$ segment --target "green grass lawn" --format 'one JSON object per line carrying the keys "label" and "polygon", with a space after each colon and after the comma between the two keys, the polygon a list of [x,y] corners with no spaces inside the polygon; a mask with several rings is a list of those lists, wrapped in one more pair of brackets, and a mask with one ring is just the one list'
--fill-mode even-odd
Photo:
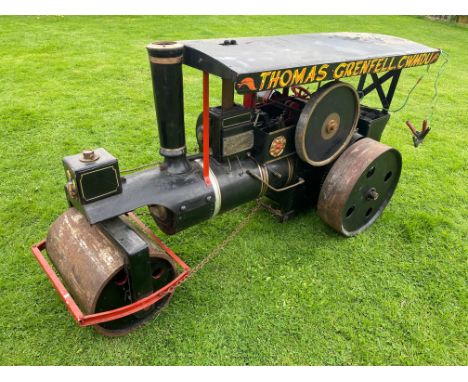
{"label": "green grass lawn", "polygon": [[[401,365],[467,364],[467,176],[468,28],[411,17],[306,17],[0,17],[0,44],[0,364],[77,364],[100,365],[220,364],[253,365],[382,364]],[[439,86],[440,97],[432,122],[433,130],[420,148],[414,149],[404,120],[410,119],[419,124],[427,114],[433,91],[433,82],[440,60],[417,88],[406,109],[393,115],[382,139],[403,154],[404,167],[399,186],[386,211],[369,230],[354,238],[345,239],[323,224],[314,211],[280,225],[268,212],[260,211],[233,243],[213,262],[177,291],[169,307],[154,321],[124,338],[109,339],[76,325],[31,254],[29,246],[45,237],[50,224],[66,207],[61,157],[92,147],[104,147],[119,159],[121,168],[130,168],[160,159],[146,44],[157,39],[182,39],[281,34],[332,31],[356,31],[392,34],[446,50],[451,57]],[[192,266],[203,258],[240,222],[253,203],[170,237],[160,236]],[[201,73],[188,68],[184,69],[187,141],[190,152],[197,150],[193,127],[201,107]],[[393,105],[399,106],[424,68],[404,70]],[[212,105],[220,103],[219,81],[213,80]]]}

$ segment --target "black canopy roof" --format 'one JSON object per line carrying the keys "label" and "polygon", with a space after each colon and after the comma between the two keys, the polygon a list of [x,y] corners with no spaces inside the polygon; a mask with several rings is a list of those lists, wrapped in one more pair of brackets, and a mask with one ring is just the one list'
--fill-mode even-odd
{"label": "black canopy roof", "polygon": [[436,62],[439,50],[408,40],[386,35],[376,34],[343,32],[337,33],[303,34],[261,37],[223,38],[218,39],[192,40],[181,41],[185,46],[184,63],[190,66],[233,81],[238,82],[248,76],[254,77],[265,71],[276,71],[327,64],[331,66],[341,63],[354,62],[383,58],[400,58],[404,56],[433,53],[431,62],[424,61],[419,65]]}

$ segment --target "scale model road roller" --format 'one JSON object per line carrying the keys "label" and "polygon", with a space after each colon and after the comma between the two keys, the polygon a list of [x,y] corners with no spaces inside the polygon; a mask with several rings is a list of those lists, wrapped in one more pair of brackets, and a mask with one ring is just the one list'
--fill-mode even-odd
{"label": "scale model road roller", "polygon": [[[66,179],[65,192],[69,207],[52,225],[45,240],[32,247],[33,253],[79,325],[93,325],[101,333],[111,336],[123,335],[155,316],[169,301],[176,287],[193,271],[134,215],[133,210],[146,206],[158,227],[166,234],[172,235],[240,205],[264,197],[269,198],[268,208],[283,221],[314,206],[323,221],[344,236],[353,236],[368,228],[379,216],[390,201],[398,182],[403,160],[398,151],[380,142],[381,135],[390,117],[389,110],[402,70],[435,63],[442,51],[407,40],[385,35],[357,33],[324,33],[263,37],[154,42],[147,46],[153,86],[162,163],[123,176],[117,159],[102,147],[63,158]],[[202,109],[194,129],[200,152],[188,155],[186,147],[184,114],[182,64],[201,70],[203,84]],[[221,105],[209,106],[209,74],[220,77],[222,82]],[[375,91],[383,107],[373,108],[363,105],[363,98]],[[356,87],[345,80],[357,76]],[[55,268],[44,258],[44,249]],[[235,92],[243,96],[235,102]]]}

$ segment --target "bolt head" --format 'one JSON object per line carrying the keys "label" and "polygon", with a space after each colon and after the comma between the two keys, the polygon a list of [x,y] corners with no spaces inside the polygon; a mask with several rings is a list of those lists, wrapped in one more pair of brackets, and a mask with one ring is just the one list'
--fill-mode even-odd
{"label": "bolt head", "polygon": [[83,157],[88,160],[92,160],[94,156],[94,150],[84,150],[82,153]]}
{"label": "bolt head", "polygon": [[93,151],[95,150],[87,149],[85,150],[83,150],[79,159],[83,162],[93,162],[99,159],[99,155],[98,155]]}
{"label": "bolt head", "polygon": [[332,133],[336,131],[338,127],[338,124],[336,120],[332,119],[328,122],[326,129],[327,133]]}
{"label": "bolt head", "polygon": [[377,200],[379,198],[379,194],[375,188],[373,187],[367,191],[366,199],[369,200]]}

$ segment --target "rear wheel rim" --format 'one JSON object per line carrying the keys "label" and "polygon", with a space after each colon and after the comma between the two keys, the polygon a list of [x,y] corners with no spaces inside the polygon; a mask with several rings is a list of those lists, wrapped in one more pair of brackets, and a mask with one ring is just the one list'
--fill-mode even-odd
{"label": "rear wheel rim", "polygon": [[[400,170],[397,157],[393,151],[388,151],[376,159],[363,173],[352,190],[343,210],[341,219],[343,231],[352,235],[356,234],[364,230],[374,222],[381,214],[390,200],[397,185],[398,177],[393,175],[399,174]],[[384,181],[386,173],[391,175],[388,179]],[[348,212],[353,209],[351,213]]]}
{"label": "rear wheel rim", "polygon": [[335,163],[326,177],[319,196],[318,209],[319,216],[334,229],[346,236],[353,236],[364,230],[374,223],[386,207],[396,189],[401,171],[401,156],[398,151],[381,143],[365,137],[349,147]]}

